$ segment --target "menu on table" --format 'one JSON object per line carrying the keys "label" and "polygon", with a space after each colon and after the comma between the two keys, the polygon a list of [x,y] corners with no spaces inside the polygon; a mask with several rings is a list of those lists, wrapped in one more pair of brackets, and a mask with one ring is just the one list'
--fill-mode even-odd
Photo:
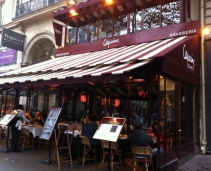
{"label": "menu on table", "polygon": [[104,117],[101,122],[100,126],[99,127],[92,138],[97,139],[109,141],[116,142],[122,129],[126,119],[124,118],[118,118],[108,117]]}
{"label": "menu on table", "polygon": [[56,124],[61,112],[62,108],[63,107],[52,107],[45,122],[44,126],[41,133],[39,137],[41,139],[49,140]]}

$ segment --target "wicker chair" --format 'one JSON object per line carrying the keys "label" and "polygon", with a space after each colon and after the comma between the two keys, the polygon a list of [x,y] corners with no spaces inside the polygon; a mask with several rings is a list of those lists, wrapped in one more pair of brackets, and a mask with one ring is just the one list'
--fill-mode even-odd
{"label": "wicker chair", "polygon": [[[110,142],[111,144],[110,150],[111,166],[112,171],[113,169],[113,165],[115,164],[119,164],[120,166],[122,165],[121,156],[122,150],[120,150],[118,145],[117,142]],[[101,141],[102,148],[103,152],[103,157],[100,167],[101,168],[104,162],[106,156],[109,155],[109,142],[107,141]],[[114,156],[118,156],[119,158],[119,162],[115,162],[113,161],[114,157]]]}
{"label": "wicker chair", "polygon": [[[94,160],[96,164],[96,149],[92,149],[91,146],[91,142],[89,138],[85,136],[80,136],[81,144],[82,144],[84,148],[83,149],[83,161],[82,166],[84,166],[85,159],[86,160]],[[93,158],[90,157],[90,152],[94,153],[93,154]]]}
{"label": "wicker chair", "polygon": [[[145,170],[148,171],[149,164],[152,164],[153,165],[152,155],[152,151],[151,147],[143,147],[135,146],[131,146],[132,153],[134,158],[134,167],[133,171],[139,170],[138,169],[138,164],[139,162],[143,162],[145,166]],[[152,168],[154,171],[153,167]],[[141,170],[143,169],[142,167]]]}
{"label": "wicker chair", "polygon": [[22,151],[23,151],[25,147],[31,147],[33,149],[34,138],[30,133],[28,129],[24,128],[22,128],[20,133],[19,140],[21,143],[22,141]]}

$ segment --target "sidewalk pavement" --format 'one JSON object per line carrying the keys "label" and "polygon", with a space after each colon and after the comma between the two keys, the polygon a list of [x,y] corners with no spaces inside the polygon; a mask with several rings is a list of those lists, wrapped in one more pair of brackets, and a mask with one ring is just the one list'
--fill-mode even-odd
{"label": "sidewalk pavement", "polygon": [[[49,157],[49,150],[47,149],[42,148],[36,149],[30,149],[26,148],[23,152],[13,152],[5,153],[5,148],[0,146],[0,171],[46,171],[50,170],[51,171],[58,171],[58,166],[56,162],[54,165],[49,165],[45,162]],[[180,160],[178,169],[175,171],[211,171],[211,155],[205,154],[198,154],[194,153],[196,154],[192,154],[187,157]],[[61,163],[61,171],[71,171],[69,170],[78,171],[108,171],[108,164],[106,161],[101,169],[99,167],[101,162],[100,161],[95,164],[93,161],[86,161],[84,166],[82,166],[82,161],[80,158],[77,162],[73,162],[73,168],[71,168],[70,163]],[[113,171],[131,171],[134,169],[127,165],[125,165],[119,168],[115,166]],[[52,152],[52,157],[50,158],[53,158],[53,149]]]}
{"label": "sidewalk pavement", "polygon": [[[53,165],[48,165],[46,162],[47,159],[49,159],[49,150],[47,149],[42,148],[36,149],[31,149],[27,148],[22,152],[13,152],[5,153],[5,148],[1,148],[1,145],[0,148],[0,171],[49,171],[47,170],[54,171],[59,171],[58,167],[57,162]],[[70,163],[60,163],[61,169],[59,170],[64,171],[71,171],[69,170],[78,171],[107,171],[108,169],[108,163],[106,160],[104,163],[102,167],[103,168],[99,168],[101,161],[98,161],[95,165],[94,161],[86,161],[83,167],[82,164],[82,159],[80,159],[76,162],[73,162],[73,165],[72,169]],[[114,167],[114,171],[132,171],[132,168],[126,165],[123,166],[119,168],[118,169],[115,165]],[[53,158],[53,149],[52,152],[52,157],[50,158]]]}
{"label": "sidewalk pavement", "polygon": [[[179,166],[177,170],[175,171],[211,171],[211,155],[209,154],[193,154],[185,158],[180,161],[179,162]],[[180,163],[182,163],[181,167],[180,164]]]}

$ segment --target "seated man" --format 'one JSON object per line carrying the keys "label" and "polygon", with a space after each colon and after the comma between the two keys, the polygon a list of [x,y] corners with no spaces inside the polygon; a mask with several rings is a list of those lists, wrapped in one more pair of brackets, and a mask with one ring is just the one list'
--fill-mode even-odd
{"label": "seated man", "polygon": [[83,125],[82,128],[82,135],[88,137],[90,139],[92,148],[95,148],[96,150],[96,154],[99,160],[100,157],[100,154],[102,149],[101,148],[101,144],[99,140],[95,139],[93,139],[93,137],[95,133],[98,128],[98,121],[97,123],[98,118],[96,114],[91,114],[90,113],[88,122]]}
{"label": "seated man", "polygon": [[[131,146],[136,146],[145,147],[154,145],[155,142],[149,135],[142,131],[142,123],[140,121],[136,121],[135,124],[135,129],[130,133],[129,137],[129,141]],[[152,151],[152,155],[154,166],[156,166],[156,160],[157,152],[157,148],[153,148]],[[141,165],[143,166],[142,162]]]}

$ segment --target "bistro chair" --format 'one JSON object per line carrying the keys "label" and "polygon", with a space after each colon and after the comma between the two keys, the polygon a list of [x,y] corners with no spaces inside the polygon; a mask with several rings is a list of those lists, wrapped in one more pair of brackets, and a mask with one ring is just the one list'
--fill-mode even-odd
{"label": "bistro chair", "polygon": [[[91,142],[89,138],[85,136],[80,136],[81,143],[83,146],[83,161],[82,166],[84,166],[85,159],[86,160],[94,160],[96,164],[96,149],[92,149],[91,146]],[[93,153],[93,157],[91,159],[90,155],[90,151],[91,152]]]}
{"label": "bistro chair", "polygon": [[3,145],[6,141],[6,138],[4,129],[0,126],[0,142],[2,143],[2,147]]}
{"label": "bistro chair", "polygon": [[31,147],[33,149],[34,138],[33,137],[30,133],[28,129],[24,128],[22,128],[20,134],[19,138],[19,142],[22,143],[22,152],[24,149],[24,147]]}
{"label": "bistro chair", "polygon": [[[108,156],[109,154],[109,141],[105,141],[101,140],[102,149],[103,153],[103,157],[100,167],[101,168],[104,162],[106,156],[110,157],[111,159],[111,168],[113,171],[113,165],[115,164],[119,164],[120,166],[122,165],[121,156],[122,150],[120,150],[118,145],[117,142],[110,142],[111,144],[110,152],[110,156]],[[119,157],[119,162],[115,162],[113,161],[115,156]]]}
{"label": "bistro chair", "polygon": [[171,150],[172,148],[172,138],[168,138],[167,136],[166,141],[166,148],[167,150]]}
{"label": "bistro chair", "polygon": [[[139,169],[139,164],[137,163],[142,162],[143,162],[145,167],[145,170],[148,171],[148,168],[151,163],[153,165],[152,155],[152,151],[151,147],[143,147],[135,146],[131,146],[132,153],[134,158],[134,166],[133,171],[135,171]],[[140,165],[141,169],[142,171],[143,169]],[[153,170],[154,170],[153,166],[152,169]]]}
{"label": "bistro chair", "polygon": [[[3,145],[7,143],[7,138],[8,140],[8,145],[10,145],[10,141],[12,137],[11,127],[7,126],[6,125],[4,129],[2,127],[0,128],[4,130],[1,130],[4,132],[4,139],[0,141],[2,141],[2,148],[3,146]],[[8,137],[8,133],[9,133],[9,139]],[[9,131],[9,132],[8,132],[8,131]]]}
{"label": "bistro chair", "polygon": [[[72,142],[74,135],[74,130],[72,135],[71,133],[71,136],[69,136],[67,128],[66,126],[63,130],[63,126],[62,129],[57,129],[59,130],[54,129],[55,146],[54,154],[52,164],[53,165],[56,160],[58,164],[58,168],[60,171],[60,164],[66,162],[70,162],[71,167],[73,167],[72,161],[71,148]],[[62,137],[67,139],[67,144],[65,145],[64,146],[59,144],[60,140],[62,140]],[[61,156],[60,153],[60,152],[64,150],[67,150],[67,154],[65,156]],[[61,127],[57,127],[60,128],[61,128]],[[63,135],[65,136],[61,136],[62,135]]]}

